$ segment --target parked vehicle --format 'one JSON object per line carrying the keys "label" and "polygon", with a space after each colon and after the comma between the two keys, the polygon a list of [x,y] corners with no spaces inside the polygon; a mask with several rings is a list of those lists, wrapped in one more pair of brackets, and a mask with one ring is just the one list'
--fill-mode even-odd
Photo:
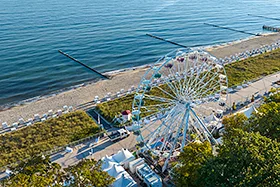
{"label": "parked vehicle", "polygon": [[128,130],[124,129],[120,129],[116,131],[114,131],[110,134],[109,135],[109,139],[110,137],[111,141],[116,141],[127,137],[131,134],[130,133]]}

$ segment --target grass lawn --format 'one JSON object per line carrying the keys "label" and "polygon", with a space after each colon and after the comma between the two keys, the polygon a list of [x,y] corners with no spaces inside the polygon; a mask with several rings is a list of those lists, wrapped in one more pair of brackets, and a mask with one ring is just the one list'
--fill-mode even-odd
{"label": "grass lawn", "polygon": [[49,150],[53,149],[56,147],[67,145],[71,142],[84,138],[97,133],[100,131],[98,126],[85,112],[81,111],[78,111],[62,115],[61,117],[50,119],[44,122],[40,122],[22,129],[9,133],[0,136],[0,167],[4,166],[8,164],[16,162],[23,159],[30,158],[30,156],[42,153]]}

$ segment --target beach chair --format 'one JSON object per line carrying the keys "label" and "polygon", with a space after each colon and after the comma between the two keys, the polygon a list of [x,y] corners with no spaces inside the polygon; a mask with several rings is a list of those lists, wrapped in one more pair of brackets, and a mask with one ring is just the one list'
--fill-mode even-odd
{"label": "beach chair", "polygon": [[64,113],[61,112],[63,111],[59,109],[57,112],[57,115],[60,116]]}
{"label": "beach chair", "polygon": [[63,106],[63,111],[68,111],[68,106],[66,105]]}
{"label": "beach chair", "polygon": [[17,128],[18,127],[18,123],[16,122],[12,124],[12,127]]}
{"label": "beach chair", "polygon": [[32,118],[29,118],[27,121],[26,126],[32,125],[34,122]]}
{"label": "beach chair", "polygon": [[40,118],[39,114],[34,114],[34,122],[40,122]]}
{"label": "beach chair", "polygon": [[49,110],[48,112],[48,116],[51,117],[53,116],[53,110]]}
{"label": "beach chair", "polygon": [[71,106],[70,105],[68,109],[70,113],[71,112],[73,111],[73,107]]}
{"label": "beach chair", "polygon": [[2,129],[5,129],[9,127],[8,123],[7,122],[3,122],[2,125]]}
{"label": "beach chair", "polygon": [[19,124],[22,125],[25,123],[23,118],[20,118],[19,120]]}
{"label": "beach chair", "polygon": [[63,107],[63,112],[64,114],[68,113],[68,107],[69,106],[65,105]]}
{"label": "beach chair", "polygon": [[121,92],[117,92],[116,94],[118,99],[121,95],[120,94],[120,93]]}

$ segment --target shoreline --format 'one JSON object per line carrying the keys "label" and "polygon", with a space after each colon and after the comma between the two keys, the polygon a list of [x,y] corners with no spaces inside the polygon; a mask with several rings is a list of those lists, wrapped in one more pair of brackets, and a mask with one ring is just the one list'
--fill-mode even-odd
{"label": "shoreline", "polygon": [[[138,86],[141,78],[150,65],[156,63],[155,62],[135,67],[122,69],[104,73],[104,74],[113,76],[111,80],[102,80],[98,79],[90,81],[59,90],[43,96],[39,96],[14,103],[13,102],[10,108],[8,103],[6,109],[0,110],[0,124],[7,121],[9,125],[14,122],[18,121],[19,117],[26,120],[29,118],[33,118],[34,114],[42,115],[50,110],[56,111],[64,106],[64,105],[76,107],[83,104],[93,101],[95,96],[104,97],[108,92],[115,93],[122,89],[126,90],[130,89],[132,85]],[[264,45],[268,45],[280,41],[280,33],[269,33],[256,37],[249,37],[217,45],[200,47],[202,48],[218,58],[221,58],[260,47]],[[2,105],[1,108],[6,105]]]}

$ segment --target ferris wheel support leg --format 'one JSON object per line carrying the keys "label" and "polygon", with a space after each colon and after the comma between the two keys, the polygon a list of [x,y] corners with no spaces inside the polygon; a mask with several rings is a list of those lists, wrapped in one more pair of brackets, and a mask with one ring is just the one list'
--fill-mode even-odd
{"label": "ferris wheel support leg", "polygon": [[[176,145],[177,140],[178,142],[178,136],[179,138],[180,131],[178,130],[176,134],[176,137],[171,149],[170,150],[168,157],[165,161],[164,165],[162,169],[162,173],[163,172],[166,170],[168,162],[170,159],[172,153]],[[179,129],[182,129],[182,127],[184,124],[184,122],[187,117],[188,116],[189,116],[190,107],[188,103],[186,106],[187,110],[185,112],[181,123]]]}
{"label": "ferris wheel support leg", "polygon": [[216,146],[217,142],[207,128],[201,120],[196,114],[193,110],[194,109],[190,109],[190,110],[195,117],[204,129],[207,133],[209,136],[209,137],[212,142],[211,143],[215,144]]}

